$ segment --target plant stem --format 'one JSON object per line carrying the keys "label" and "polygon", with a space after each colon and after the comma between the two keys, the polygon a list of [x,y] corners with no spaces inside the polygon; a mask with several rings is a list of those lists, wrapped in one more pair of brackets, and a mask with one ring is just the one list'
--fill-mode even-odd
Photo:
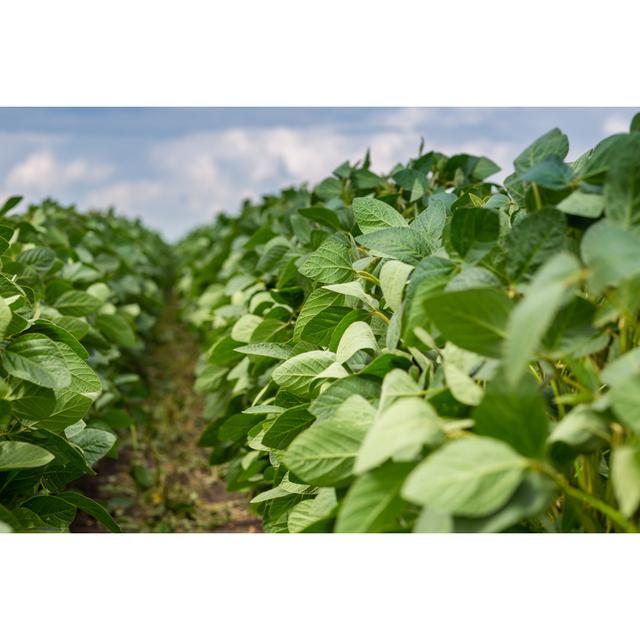
{"label": "plant stem", "polygon": [[614,508],[598,498],[575,487],[560,473],[548,465],[537,463],[534,467],[552,479],[562,490],[566,494],[585,504],[590,506],[600,512],[607,517],[625,532],[630,533],[638,533],[638,530],[633,523],[628,520]]}
{"label": "plant stem", "polygon": [[390,320],[385,314],[378,310],[372,310],[372,315],[377,317],[381,319],[386,323],[389,324]]}
{"label": "plant stem", "polygon": [[532,186],[536,205],[538,209],[542,208],[542,202],[540,192],[537,184],[532,182]]}
{"label": "plant stem", "polygon": [[378,278],[372,274],[368,272],[364,271],[356,271],[356,275],[377,285],[380,285],[380,282]]}

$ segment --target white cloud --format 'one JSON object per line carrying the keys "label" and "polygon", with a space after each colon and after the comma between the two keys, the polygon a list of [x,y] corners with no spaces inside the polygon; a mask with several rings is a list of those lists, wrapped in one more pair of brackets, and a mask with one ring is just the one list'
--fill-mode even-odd
{"label": "white cloud", "polygon": [[604,136],[612,135],[618,133],[624,133],[628,132],[629,126],[629,121],[628,117],[618,114],[614,114],[604,119],[601,130]]}
{"label": "white cloud", "polygon": [[61,161],[48,149],[41,149],[31,153],[9,171],[4,184],[4,190],[19,192],[26,192],[37,197],[41,197],[80,183],[94,183],[108,178],[112,170],[108,165],[97,163],[92,163],[85,159],[75,159],[68,161]]}

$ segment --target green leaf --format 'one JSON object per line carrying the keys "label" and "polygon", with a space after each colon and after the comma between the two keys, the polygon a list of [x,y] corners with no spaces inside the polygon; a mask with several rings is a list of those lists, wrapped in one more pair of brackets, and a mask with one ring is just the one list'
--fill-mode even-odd
{"label": "green leaf", "polygon": [[533,358],[540,343],[558,310],[569,301],[572,291],[581,278],[581,265],[573,255],[566,253],[560,253],[550,260],[539,270],[529,286],[524,297],[513,310],[507,323],[507,333],[504,345],[504,363],[506,378],[510,384],[516,385],[527,369],[529,363]]}
{"label": "green leaf", "polygon": [[388,407],[376,417],[373,425],[367,433],[357,456],[353,473],[360,474],[377,466],[397,454],[405,454],[411,458],[417,454],[424,445],[434,447],[441,443],[444,436],[441,427],[441,421],[435,412],[424,400],[413,397],[399,399]]}
{"label": "green leaf", "polygon": [[24,442],[6,441],[0,442],[0,471],[6,471],[16,469],[25,469],[41,467],[49,463],[54,459],[54,455],[48,451],[38,446]]}
{"label": "green leaf", "polygon": [[284,456],[284,463],[288,469],[305,482],[319,486],[340,486],[351,476],[354,460],[366,431],[374,419],[375,412],[369,403],[360,396],[350,396],[335,412],[331,417],[317,422],[303,432],[292,442]]}
{"label": "green leaf", "polygon": [[6,301],[3,297],[0,297],[0,341],[5,339],[6,334],[11,322],[12,318],[12,313],[10,308]]}
{"label": "green leaf", "polygon": [[135,334],[128,322],[121,316],[117,314],[99,314],[95,321],[95,327],[104,334],[107,339],[119,346],[130,348],[136,346],[137,342]]}
{"label": "green leaf", "polygon": [[326,285],[322,288],[360,300],[371,308],[377,309],[379,305],[378,301],[373,297],[365,292],[362,284],[359,280],[345,283],[329,285]]}
{"label": "green leaf", "polygon": [[304,500],[293,507],[289,514],[287,524],[290,533],[299,533],[307,531],[313,531],[321,523],[331,518],[336,512],[338,503],[336,497],[335,490],[331,488],[320,488],[316,496],[308,500]]}
{"label": "green leaf", "polygon": [[408,223],[393,207],[379,200],[372,198],[354,198],[352,206],[355,219],[362,233],[367,234],[374,231],[395,227],[407,227]]}
{"label": "green leaf", "polygon": [[102,306],[103,302],[99,299],[83,291],[73,289],[62,293],[56,300],[54,304],[55,308],[63,315],[78,316],[85,316],[95,312]]}
{"label": "green leaf", "polygon": [[415,268],[400,261],[390,260],[383,264],[380,274],[380,284],[386,303],[393,311],[397,311],[401,303],[405,286],[411,273]]}
{"label": "green leaf", "polygon": [[569,149],[569,142],[567,136],[558,129],[556,127],[539,138],[526,148],[514,161],[514,165],[518,173],[524,172],[549,156],[554,155],[560,158],[561,160],[565,158]]}
{"label": "green leaf", "polygon": [[314,418],[308,411],[308,406],[304,405],[300,405],[287,409],[279,414],[262,439],[262,444],[268,447],[283,450],[288,446],[299,433],[303,431],[310,425]]}
{"label": "green leaf", "polygon": [[330,352],[317,350],[299,354],[284,362],[274,369],[272,376],[274,382],[284,389],[298,395],[308,393],[311,385],[316,376],[323,371],[331,364],[335,361],[335,354]]}
{"label": "green leaf", "polygon": [[611,471],[614,490],[621,512],[625,517],[630,518],[637,510],[640,503],[640,445],[623,445],[613,450],[612,456]]}
{"label": "green leaf", "polygon": [[542,457],[549,428],[549,423],[546,413],[545,401],[531,375],[523,376],[516,386],[505,383],[504,374],[499,373],[486,387],[483,398],[473,415],[475,432],[480,435],[492,437],[507,443],[523,455],[534,458]]}
{"label": "green leaf", "polygon": [[600,194],[586,193],[579,191],[574,191],[566,198],[561,201],[557,206],[558,210],[568,214],[580,216],[586,218],[594,219],[600,217],[604,208],[604,197]]}
{"label": "green leaf", "polygon": [[440,293],[423,300],[423,306],[429,319],[434,323],[445,339],[469,351],[494,358],[501,357],[503,340],[506,335],[505,331],[508,318],[513,306],[512,301],[502,289],[482,288]]}
{"label": "green leaf", "polygon": [[367,378],[360,375],[353,375],[348,377],[336,380],[327,386],[318,397],[314,399],[309,407],[309,411],[320,420],[330,417],[347,399],[353,395],[358,395],[370,401],[375,402],[380,394],[380,383],[376,380]]}
{"label": "green leaf", "polygon": [[71,376],[71,382],[69,386],[69,390],[84,395],[93,400],[96,399],[102,390],[102,385],[99,377],[88,364],[81,359],[67,344],[59,343],[58,349],[64,360],[66,366]]}
{"label": "green leaf", "polygon": [[351,324],[343,334],[338,346],[336,356],[336,361],[341,364],[345,362],[360,350],[370,350],[374,352],[378,351],[378,344],[371,328],[366,322],[358,321]]}
{"label": "green leaf", "polygon": [[500,221],[498,212],[489,209],[477,208],[462,208],[454,211],[449,232],[451,244],[460,256],[468,262],[476,262],[482,259],[495,245],[498,239],[500,231]]}
{"label": "green leaf", "polygon": [[113,446],[116,440],[116,436],[109,432],[101,429],[87,428],[70,438],[71,441],[82,449],[88,464],[92,466],[105,455],[106,455]]}
{"label": "green leaf", "polygon": [[337,231],[341,229],[341,224],[339,218],[333,210],[323,207],[312,207],[308,208],[302,208],[298,210],[301,215],[308,219],[312,220]]}
{"label": "green leaf", "polygon": [[67,531],[76,514],[76,508],[68,502],[58,497],[52,496],[35,496],[22,505],[32,511],[45,523],[57,531]]}
{"label": "green leaf", "polygon": [[636,225],[640,222],[640,159],[637,154],[638,149],[627,149],[625,153],[620,154],[611,165],[608,172],[604,188],[605,207],[607,218],[627,228]]}
{"label": "green leaf", "polygon": [[23,198],[22,196],[10,196],[0,208],[0,216],[4,215],[19,204]]}
{"label": "green leaf", "polygon": [[402,494],[404,498],[419,505],[432,507],[456,515],[476,517],[483,516],[495,511],[505,504],[514,493],[521,481],[526,467],[526,461],[508,446],[492,438],[469,437],[451,442],[432,454],[411,473],[403,487]]}
{"label": "green leaf", "polygon": [[569,165],[565,164],[560,157],[554,155],[550,155],[531,167],[518,178],[522,181],[534,183],[544,188],[554,190],[561,190],[565,189],[570,185],[573,178],[573,173]]}
{"label": "green leaf", "polygon": [[321,288],[311,292],[301,309],[295,324],[293,336],[294,341],[300,341],[302,333],[311,320],[324,310],[332,306],[340,304],[344,299],[341,294]]}
{"label": "green leaf", "polygon": [[530,275],[555,254],[562,250],[566,241],[566,221],[564,215],[553,209],[546,208],[528,215],[514,226],[505,239],[506,267],[507,274],[512,282],[517,282]]}
{"label": "green leaf", "polygon": [[371,232],[355,238],[357,242],[368,249],[372,255],[387,258],[393,258],[412,265],[416,265],[422,257],[429,255],[431,249],[421,235],[414,229],[407,227],[396,227]]}
{"label": "green leaf", "polygon": [[252,355],[284,360],[288,359],[292,353],[292,347],[286,344],[270,343],[256,343],[252,344],[244,345],[235,348],[234,351],[248,355]]}
{"label": "green leaf", "polygon": [[583,237],[581,247],[582,258],[590,270],[589,283],[597,293],[607,287],[615,286],[624,281],[640,274],[640,228],[626,229],[607,220],[603,220],[589,227]]}
{"label": "green leaf", "polygon": [[11,342],[2,355],[1,361],[3,366],[9,374],[17,378],[48,388],[65,388],[71,383],[71,375],[55,342],[43,334],[35,333],[29,333],[18,337]]}
{"label": "green leaf", "polygon": [[299,270],[302,275],[325,284],[330,284],[348,281],[353,277],[353,271],[351,263],[351,245],[349,240],[344,234],[334,234],[322,243],[318,249],[309,256]]}
{"label": "green leaf", "polygon": [[74,491],[67,491],[58,495],[57,497],[89,514],[113,533],[120,533],[121,529],[113,519],[105,508],[95,501],[88,497]]}
{"label": "green leaf", "polygon": [[350,488],[339,511],[335,529],[336,533],[351,533],[378,532],[387,531],[393,528],[398,515],[405,509],[407,503],[399,496],[401,487],[413,465],[409,464],[390,464],[365,474],[357,479]]}

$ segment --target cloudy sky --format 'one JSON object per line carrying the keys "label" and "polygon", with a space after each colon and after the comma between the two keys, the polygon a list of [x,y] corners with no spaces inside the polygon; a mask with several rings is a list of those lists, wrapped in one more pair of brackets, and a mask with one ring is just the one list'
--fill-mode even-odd
{"label": "cloudy sky", "polygon": [[503,167],[503,176],[509,172],[513,158],[536,137],[558,125],[571,139],[570,157],[576,157],[608,134],[626,130],[635,109],[623,108],[217,108],[203,109],[169,108],[0,108],[0,199],[20,193],[30,202],[49,196],[82,208],[114,206],[120,213],[141,218],[173,241],[194,226],[209,221],[219,210],[236,211],[241,200],[305,181],[312,184],[322,179],[344,160],[357,161],[370,146],[374,169],[383,171],[415,155],[422,136],[428,147],[448,153],[465,152],[487,155]]}

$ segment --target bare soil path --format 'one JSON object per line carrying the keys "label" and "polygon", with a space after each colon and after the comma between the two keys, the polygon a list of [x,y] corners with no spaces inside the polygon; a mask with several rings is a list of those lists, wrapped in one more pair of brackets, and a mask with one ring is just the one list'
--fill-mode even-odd
{"label": "bare soil path", "polygon": [[[260,532],[260,521],[249,511],[247,494],[228,493],[217,469],[209,465],[207,452],[196,445],[204,425],[202,417],[202,400],[193,391],[193,368],[199,353],[195,338],[178,320],[176,300],[171,297],[156,327],[155,340],[144,357],[143,367],[151,392],[145,404],[146,420],[120,436],[122,442],[117,458],[105,458],[99,463],[96,476],[83,479],[79,488],[105,505],[116,519],[124,532]],[[97,532],[105,529],[86,514],[79,514],[72,527],[74,532]]]}

